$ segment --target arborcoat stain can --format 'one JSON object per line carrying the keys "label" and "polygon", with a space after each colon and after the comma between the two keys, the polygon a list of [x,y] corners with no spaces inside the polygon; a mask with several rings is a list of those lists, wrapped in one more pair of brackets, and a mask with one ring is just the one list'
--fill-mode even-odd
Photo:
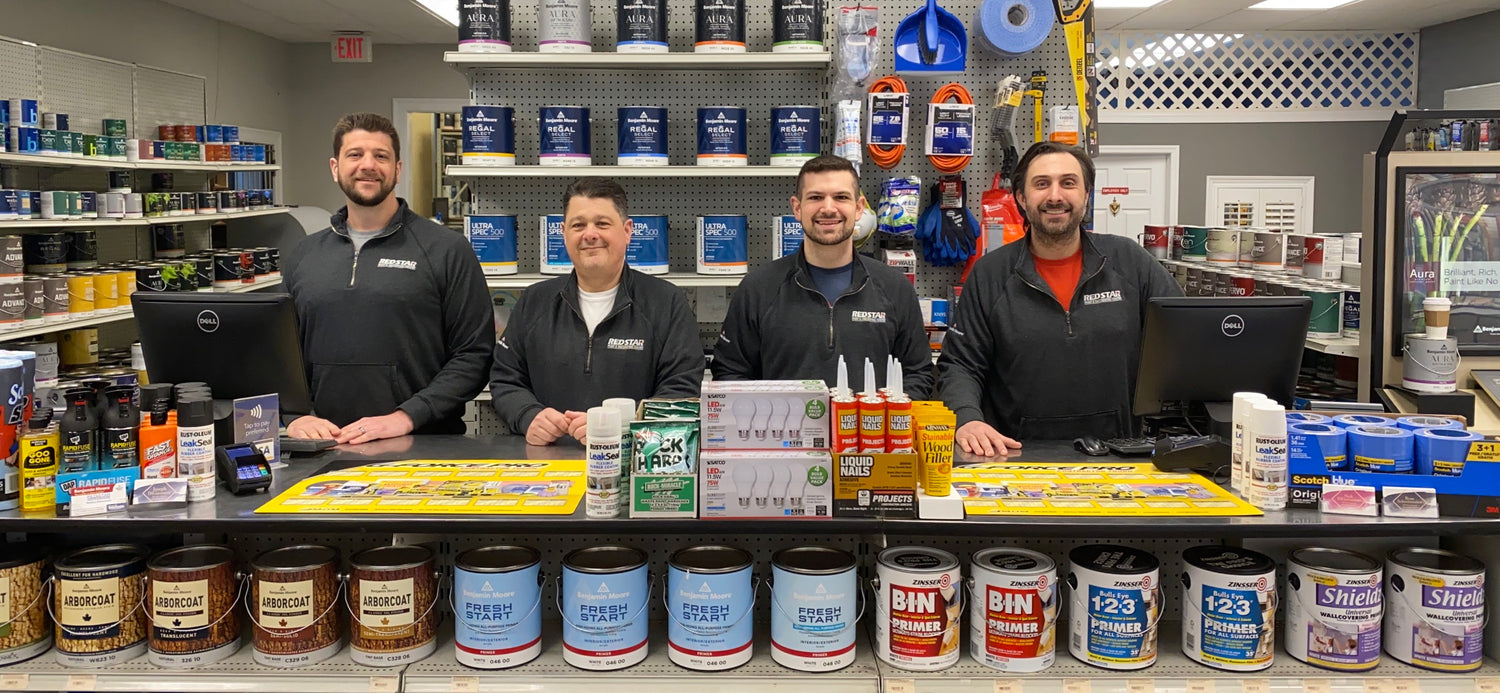
{"label": "arborcoat stain can", "polygon": [[772,108],[771,143],[770,164],[774,166],[799,166],[821,153],[821,112],[817,106],[804,105]]}
{"label": "arborcoat stain can", "polygon": [[969,633],[971,657],[979,663],[1004,672],[1027,673],[1043,671],[1054,663],[1060,592],[1055,562],[1043,553],[1017,548],[991,548],[975,553],[971,564]]}
{"label": "arborcoat stain can", "polygon": [[1478,560],[1448,551],[1423,548],[1404,548],[1389,552],[1386,561],[1385,609],[1383,637],[1385,651],[1399,661],[1429,670],[1452,672],[1476,671],[1482,664],[1484,630],[1486,621],[1485,566]]}
{"label": "arborcoat stain can", "polygon": [[517,666],[535,659],[541,653],[541,618],[540,553],[533,548],[514,546],[489,546],[469,550],[459,555],[454,562],[454,604],[456,647],[455,657],[461,664],[478,669],[499,669]]}
{"label": "arborcoat stain can", "polygon": [[631,268],[646,274],[659,275],[668,273],[670,268],[668,253],[668,217],[663,215],[632,214],[632,232],[626,252],[626,261]]}
{"label": "arborcoat stain can", "polygon": [[540,165],[565,166],[591,166],[591,139],[589,109],[578,106],[564,106],[554,105],[541,108],[541,122],[539,159]]}
{"label": "arborcoat stain can", "polygon": [[53,633],[46,607],[45,555],[41,551],[22,544],[0,544],[5,550],[5,557],[0,559],[0,666],[17,663],[39,656],[51,647]]}
{"label": "arborcoat stain can", "polygon": [[344,617],[340,608],[342,585],[339,575],[339,553],[327,546],[299,545],[272,550],[255,558],[251,565],[250,615],[253,628],[253,657],[256,663],[270,667],[287,668],[317,663],[332,657],[343,647]]}
{"label": "arborcoat stain can", "polygon": [[744,108],[728,106],[698,108],[697,113],[697,164],[716,166],[743,166],[749,164],[746,141],[746,112]]}
{"label": "arborcoat stain can", "polygon": [[617,11],[617,52],[626,53],[665,53],[669,51],[667,29],[669,17],[668,3],[664,0],[620,0]]}
{"label": "arborcoat stain can", "polygon": [[675,663],[686,668],[703,671],[720,671],[734,668],[749,662],[753,653],[752,643],[754,596],[752,556],[743,550],[725,546],[700,546],[682,549],[674,553],[669,561],[666,593],[669,657]]}
{"label": "arborcoat stain can", "polygon": [[1158,628],[1162,606],[1158,560],[1149,553],[1128,547],[1109,545],[1086,545],[1069,552],[1070,573],[1067,580],[1071,590],[1070,609],[1070,651],[1074,657],[1087,664],[1113,670],[1134,670],[1151,666],[1156,661]]}
{"label": "arborcoat stain can", "polygon": [[482,53],[512,52],[511,39],[510,10],[508,0],[458,0],[460,18],[458,51]]}
{"label": "arborcoat stain can", "polygon": [[1287,607],[1285,646],[1287,653],[1294,658],[1315,666],[1340,671],[1367,671],[1379,665],[1381,644],[1382,600],[1382,566],[1376,559],[1355,552],[1329,548],[1302,548],[1289,554],[1287,564]]}
{"label": "arborcoat stain can", "polygon": [[1184,551],[1182,650],[1189,658],[1202,664],[1227,671],[1258,671],[1272,666],[1274,654],[1275,619],[1278,602],[1274,561],[1263,554],[1239,548],[1223,546],[1197,546]]}
{"label": "arborcoat stain can", "polygon": [[146,596],[145,573],[150,550],[144,546],[129,544],[114,544],[81,549],[58,558],[54,564],[53,616],[56,626],[56,660],[61,666],[89,668],[113,665],[136,658],[145,652],[147,645],[146,615],[142,608]]}
{"label": "arborcoat stain can", "polygon": [[514,109],[506,106],[464,106],[462,110],[463,133],[462,140],[462,161],[464,165],[491,166],[507,166],[515,164],[514,120]]}
{"label": "arborcoat stain can", "polygon": [[959,627],[962,613],[961,572],[957,557],[945,551],[922,547],[894,547],[883,550],[876,559],[876,654],[881,661],[901,669],[924,671],[946,669],[959,660]]}
{"label": "arborcoat stain can", "polygon": [[668,148],[667,139],[668,116],[667,109],[659,107],[622,107],[617,110],[618,126],[618,166],[663,166],[668,164]]}
{"label": "arborcoat stain can", "polygon": [[233,551],[223,546],[182,546],[153,557],[148,564],[148,598],[146,608],[151,625],[148,657],[152,664],[165,667],[190,667],[222,661],[240,648],[241,614],[239,603],[243,589],[235,571]]}
{"label": "arborcoat stain can", "polygon": [[563,215],[558,214],[540,215],[539,223],[541,256],[539,270],[541,274],[554,275],[568,274],[574,269],[564,241],[563,227]]}
{"label": "arborcoat stain can", "polygon": [[626,668],[644,660],[648,652],[649,578],[646,553],[624,546],[598,546],[573,551],[563,558],[560,593],[563,628],[564,660],[571,665],[586,670],[602,671]]}
{"label": "arborcoat stain can", "polygon": [[355,622],[351,626],[350,659],[355,663],[370,666],[395,666],[416,662],[430,655],[436,648],[437,614],[434,610],[437,588],[435,557],[432,551],[422,546],[383,546],[359,552],[350,559],[349,608]]}
{"label": "arborcoat stain can", "polygon": [[694,51],[700,53],[746,53],[746,13],[745,0],[695,0],[695,36]]}
{"label": "arborcoat stain can", "polygon": [[544,53],[591,53],[591,37],[590,0],[541,0],[538,10],[538,51]]}
{"label": "arborcoat stain can", "polygon": [[697,274],[745,274],[748,270],[748,246],[746,220],[745,215],[711,215],[697,217]]}
{"label": "arborcoat stain can", "polygon": [[812,546],[802,546],[780,550],[772,556],[771,625],[772,658],[781,665],[798,671],[821,672],[841,669],[853,663],[856,655],[857,598],[858,594],[857,561],[852,554],[838,549]]}
{"label": "arborcoat stain can", "polygon": [[773,5],[774,24],[772,52],[814,52],[823,50],[823,30],[824,16],[822,0],[774,0]]}

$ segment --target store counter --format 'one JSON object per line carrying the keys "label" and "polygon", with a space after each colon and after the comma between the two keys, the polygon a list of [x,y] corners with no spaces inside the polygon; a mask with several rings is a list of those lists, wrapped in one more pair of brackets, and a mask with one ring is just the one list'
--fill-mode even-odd
{"label": "store counter", "polygon": [[[234,497],[221,488],[214,501],[195,503],[184,509],[147,510],[79,518],[62,518],[0,510],[0,531],[47,533],[96,529],[114,534],[201,533],[213,532],[289,532],[363,533],[371,532],[464,533],[520,531],[576,533],[637,532],[702,532],[706,528],[725,534],[790,534],[852,532],[906,535],[1154,537],[1162,535],[1164,525],[1169,525],[1173,536],[1219,538],[1254,536],[1259,537],[1348,536],[1500,534],[1500,521],[1464,518],[1416,519],[1328,515],[1312,510],[1287,510],[1250,517],[971,517],[963,521],[871,518],[768,520],[632,519],[587,519],[581,506],[571,515],[536,516],[444,515],[323,515],[255,514],[259,505],[305,478],[321,472],[369,463],[410,459],[582,459],[584,449],[576,443],[542,447],[527,445],[519,436],[411,436],[355,446],[343,446],[315,455],[295,458],[275,472],[275,483],[268,493]],[[1123,457],[1085,457],[1065,441],[1033,441],[1008,459],[1015,461],[1120,463]],[[985,461],[960,454],[957,465]]]}

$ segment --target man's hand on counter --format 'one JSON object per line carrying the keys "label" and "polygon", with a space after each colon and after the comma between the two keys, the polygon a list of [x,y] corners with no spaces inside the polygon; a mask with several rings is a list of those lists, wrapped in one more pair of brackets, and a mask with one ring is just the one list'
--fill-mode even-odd
{"label": "man's hand on counter", "polygon": [[991,426],[983,421],[975,420],[961,426],[955,434],[955,441],[963,452],[986,457],[998,456],[1003,457],[1008,456],[1012,451],[1021,449],[1021,443],[1001,434]]}
{"label": "man's hand on counter", "polygon": [[582,442],[587,419],[586,414],[582,412],[560,412],[552,408],[545,408],[534,417],[525,435],[526,442],[531,445],[543,446],[552,444],[564,436],[571,435]]}
{"label": "man's hand on counter", "polygon": [[404,412],[399,410],[387,415],[361,418],[340,429],[332,438],[340,444],[360,444],[409,434],[414,428],[413,420]]}
{"label": "man's hand on counter", "polygon": [[289,437],[307,439],[335,439],[339,432],[339,427],[327,420],[311,415],[306,415],[293,420],[287,427],[286,432]]}

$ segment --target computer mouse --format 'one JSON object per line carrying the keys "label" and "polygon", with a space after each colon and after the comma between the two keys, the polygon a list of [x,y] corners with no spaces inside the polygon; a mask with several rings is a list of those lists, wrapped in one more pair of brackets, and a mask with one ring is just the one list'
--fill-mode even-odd
{"label": "computer mouse", "polygon": [[1091,456],[1104,456],[1109,454],[1109,450],[1102,439],[1091,436],[1084,436],[1074,440],[1073,445],[1078,451]]}

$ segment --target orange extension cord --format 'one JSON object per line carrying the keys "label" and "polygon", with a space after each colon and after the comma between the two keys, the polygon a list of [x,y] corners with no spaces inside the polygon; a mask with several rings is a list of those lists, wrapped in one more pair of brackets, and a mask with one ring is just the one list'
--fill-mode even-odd
{"label": "orange extension cord", "polygon": [[[889,170],[898,165],[902,159],[906,148],[905,145],[886,146],[871,143],[867,147],[871,160],[882,169]],[[873,83],[869,90],[870,93],[908,93],[908,86],[899,76],[892,75],[880,79]]]}
{"label": "orange extension cord", "polygon": [[[962,85],[958,83],[949,83],[939,88],[933,95],[932,103],[942,103],[954,99],[961,104],[973,104],[971,93]],[[928,159],[937,170],[944,173],[956,173],[962,170],[970,163],[970,156],[945,155],[929,155]]]}

